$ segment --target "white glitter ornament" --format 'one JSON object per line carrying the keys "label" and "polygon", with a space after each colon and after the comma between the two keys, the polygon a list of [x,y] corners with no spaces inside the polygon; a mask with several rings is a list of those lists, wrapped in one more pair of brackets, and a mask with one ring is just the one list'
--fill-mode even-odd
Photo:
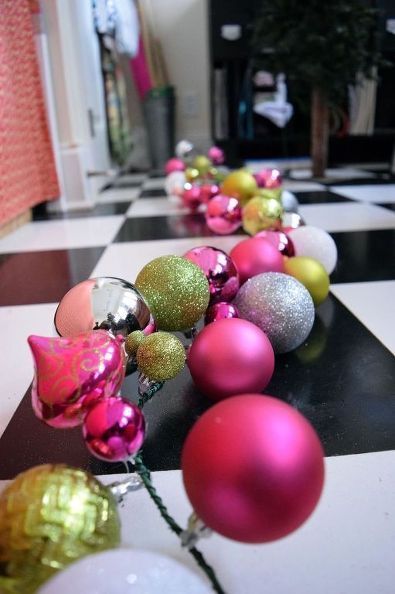
{"label": "white glitter ornament", "polygon": [[184,185],[186,182],[185,172],[181,171],[174,171],[167,175],[164,184],[165,191],[168,196],[175,196],[180,197],[184,189]]}
{"label": "white glitter ornament", "polygon": [[240,289],[233,302],[239,310],[239,316],[253,323],[266,333],[276,353],[285,353],[293,350],[302,344],[309,334],[313,326],[315,314],[313,301],[307,289],[296,279],[286,274],[274,272],[267,272],[253,277],[246,282]]}
{"label": "white glitter ornament", "polygon": [[287,233],[292,240],[294,247],[296,256],[307,256],[318,260],[324,267],[328,274],[332,274],[337,262],[337,247],[331,235],[324,230],[320,228],[308,225],[304,225]]}
{"label": "white glitter ornament", "polygon": [[188,568],[171,558],[157,553],[135,549],[116,549],[86,557],[70,566],[45,583],[37,594],[74,594],[78,592],[85,594],[168,594],[212,594],[212,589],[193,572]]}
{"label": "white glitter ornament", "polygon": [[287,190],[283,190],[281,194],[281,201],[283,208],[285,212],[293,212],[297,213],[299,208],[299,203],[295,195],[289,191]]}

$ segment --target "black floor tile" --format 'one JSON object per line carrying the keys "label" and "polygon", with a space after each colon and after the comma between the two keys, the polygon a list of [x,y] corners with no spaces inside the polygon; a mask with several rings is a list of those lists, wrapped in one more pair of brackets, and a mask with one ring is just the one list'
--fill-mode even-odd
{"label": "black floor tile", "polygon": [[292,192],[297,198],[300,204],[324,204],[331,203],[348,202],[353,201],[348,198],[327,190],[323,190],[321,191],[298,191]]}
{"label": "black floor tile", "polygon": [[63,250],[42,251],[0,255],[0,306],[58,302],[69,289],[80,281],[87,279],[104,251],[104,247],[86,248]]}
{"label": "black floor tile", "polygon": [[395,230],[375,230],[373,231],[360,231],[331,233],[332,236],[336,243],[338,251],[338,262],[335,270],[331,276],[331,283],[362,282],[385,280],[391,280],[395,278]]}
{"label": "black floor tile", "polygon": [[125,214],[130,205],[130,202],[124,202],[103,203],[98,204],[92,209],[70,211],[66,213],[60,212],[50,212],[46,210],[33,210],[33,220],[36,221],[57,220],[66,219],[74,219],[92,217],[100,216],[119,215]]}
{"label": "black floor tile", "polygon": [[167,197],[167,195],[164,189],[158,188],[154,188],[152,189],[143,189],[140,194],[140,197],[143,198]]}
{"label": "black floor tile", "polygon": [[380,206],[389,210],[395,211],[395,202],[391,203],[378,203],[377,206]]}
{"label": "black floor tile", "polygon": [[[318,432],[328,456],[352,454],[395,449],[395,361],[390,352],[335,298],[331,296],[318,309],[316,321],[311,334],[305,344],[295,351],[286,355],[277,356],[274,377],[265,392],[288,402],[309,419]],[[44,425],[34,417],[28,391],[0,440],[0,479],[9,479],[19,472],[34,465],[49,462],[62,462],[83,467],[97,474],[126,471],[123,464],[107,464],[90,457],[85,448],[80,430],[55,430]],[[177,378],[166,383],[163,389],[143,408],[149,426],[143,451],[145,462],[151,470],[179,469],[182,445],[189,430],[200,415],[211,403],[197,391],[186,368]],[[138,375],[134,374],[125,380],[121,394],[136,401]]]}
{"label": "black floor tile", "polygon": [[[200,214],[188,214],[184,215],[180,215],[149,217],[127,218],[112,243],[120,242],[183,238],[194,237],[211,237],[216,235],[209,230],[205,221],[204,215]],[[245,233],[241,229],[238,234]]]}

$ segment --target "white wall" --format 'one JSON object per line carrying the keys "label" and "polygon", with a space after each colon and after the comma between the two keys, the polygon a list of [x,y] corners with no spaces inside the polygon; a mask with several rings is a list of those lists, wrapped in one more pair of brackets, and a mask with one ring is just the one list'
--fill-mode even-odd
{"label": "white wall", "polygon": [[155,19],[156,31],[162,46],[171,84],[175,85],[177,97],[177,109],[176,140],[186,138],[203,150],[207,149],[210,143],[209,66],[207,0],[150,0]]}

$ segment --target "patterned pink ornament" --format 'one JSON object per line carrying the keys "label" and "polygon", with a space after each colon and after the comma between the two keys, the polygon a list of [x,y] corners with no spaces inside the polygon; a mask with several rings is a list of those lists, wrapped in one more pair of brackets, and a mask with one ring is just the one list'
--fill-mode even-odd
{"label": "patterned pink ornament", "polygon": [[239,314],[236,306],[231,303],[225,302],[218,302],[209,306],[206,312],[205,319],[205,325],[221,320],[225,319],[234,318],[238,318]]}
{"label": "patterned pink ornament", "polygon": [[214,247],[208,246],[199,246],[190,250],[184,254],[184,258],[189,260],[201,268],[205,275],[209,283],[210,295],[210,302],[221,301],[231,301],[236,295],[239,288],[239,276],[236,266],[226,252]]}
{"label": "patterned pink ornament", "polygon": [[239,202],[237,198],[227,196],[222,194],[219,194],[211,199],[207,205],[206,218],[206,222],[209,229],[215,233],[222,235],[230,234],[237,230],[241,225],[242,211]]}
{"label": "patterned pink ornament", "polygon": [[225,160],[225,156],[224,152],[221,148],[216,146],[212,146],[209,150],[208,152],[208,156],[214,165],[219,165],[223,164]]}
{"label": "patterned pink ornament", "polygon": [[89,411],[83,423],[83,435],[88,449],[95,457],[110,462],[125,461],[138,452],[143,442],[145,433],[145,420],[142,412],[135,404],[121,397],[111,397],[96,403]]}
{"label": "patterned pink ornament", "polygon": [[190,184],[185,184],[185,188],[181,196],[183,204],[187,207],[194,211],[200,206],[201,202],[201,190],[199,186],[193,186]]}
{"label": "patterned pink ornament", "polygon": [[219,186],[216,184],[205,184],[201,186],[200,191],[200,196],[201,202],[206,204],[213,198],[217,195],[219,194],[220,190]]}
{"label": "patterned pink ornament", "polygon": [[264,238],[277,248],[278,250],[283,256],[292,257],[295,255],[295,252],[293,243],[289,236],[283,231],[268,230],[264,230],[257,233],[253,238]]}
{"label": "patterned pink ornament", "polygon": [[281,187],[282,181],[281,172],[277,169],[264,169],[253,175],[257,183],[258,187],[263,188],[272,188],[272,189]]}
{"label": "patterned pink ornament", "polygon": [[176,171],[184,171],[185,169],[185,165],[182,159],[176,158],[171,158],[171,159],[167,161],[165,168],[166,174],[169,174]]}
{"label": "patterned pink ornament", "polygon": [[125,355],[122,338],[113,336],[103,329],[81,334],[72,338],[53,338],[30,336],[28,340],[35,363],[35,376],[32,388],[32,402],[35,415],[49,425],[59,428],[68,428],[80,425],[88,408],[99,399],[109,397],[117,393],[125,376]]}

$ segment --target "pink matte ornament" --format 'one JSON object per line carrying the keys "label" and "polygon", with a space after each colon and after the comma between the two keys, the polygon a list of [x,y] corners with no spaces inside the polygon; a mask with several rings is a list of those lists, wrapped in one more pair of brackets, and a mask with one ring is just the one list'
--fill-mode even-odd
{"label": "pink matte ornament", "polygon": [[184,254],[184,258],[189,260],[201,268],[205,275],[209,283],[210,297],[210,303],[217,301],[231,301],[237,294],[239,287],[239,277],[237,269],[230,257],[223,251],[217,248],[209,246],[200,246],[190,250]]}
{"label": "pink matte ornament", "polygon": [[228,399],[213,406],[200,417],[188,435],[183,447],[181,465],[185,488],[192,505],[199,518],[210,528],[228,538],[247,543],[260,543],[273,541],[283,537],[297,529],[310,516],[317,504],[322,491],[324,479],[324,453],[318,437],[311,425],[301,414],[289,405],[275,398],[258,394],[243,394]]}
{"label": "pink matte ornament", "polygon": [[168,160],[166,164],[165,169],[166,174],[169,174],[176,171],[183,171],[185,170],[185,166],[184,161],[178,158],[172,158]]}
{"label": "pink matte ornament", "polygon": [[257,233],[253,238],[261,238],[265,239],[275,246],[278,250],[283,256],[292,257],[295,255],[294,245],[292,241],[284,231],[264,230]]}
{"label": "pink matte ornament", "polygon": [[185,188],[181,196],[182,201],[185,206],[191,209],[192,211],[197,210],[201,203],[201,190],[199,186],[191,186],[191,184],[185,184]]}
{"label": "pink matte ornament", "polygon": [[201,202],[206,204],[213,198],[217,195],[219,194],[220,190],[219,186],[216,184],[205,184],[200,187],[201,194]]}
{"label": "pink matte ornament", "polygon": [[88,449],[95,457],[110,462],[125,461],[137,453],[143,443],[145,432],[145,420],[142,412],[135,404],[121,397],[112,397],[96,403],[89,411],[83,423],[83,435]]}
{"label": "pink matte ornament", "polygon": [[274,370],[274,352],[269,340],[264,332],[255,325],[248,321],[236,318],[231,318],[217,321],[204,327],[194,340],[188,353],[187,363],[193,379],[200,391],[213,400],[218,400],[247,391],[254,391],[258,392],[264,389],[270,380]]}
{"label": "pink matte ornament", "polygon": [[219,165],[223,164],[225,160],[225,156],[224,152],[220,147],[214,146],[209,149],[208,153],[208,157],[212,162],[215,165]]}
{"label": "pink matte ornament", "polygon": [[230,234],[237,230],[241,225],[241,216],[242,212],[239,202],[237,198],[227,196],[222,194],[218,194],[208,202],[206,214],[206,222],[209,229],[215,233],[222,235]]}
{"label": "pink matte ornament", "polygon": [[205,319],[205,325],[224,319],[237,318],[239,317],[239,313],[236,306],[230,303],[226,302],[217,302],[209,306],[206,312]]}
{"label": "pink matte ornament", "polygon": [[72,338],[53,338],[30,336],[28,340],[35,363],[35,376],[32,388],[32,402],[35,415],[49,425],[59,428],[69,428],[81,424],[88,407],[100,399],[110,397],[118,392],[125,376],[125,354],[122,337],[115,337],[102,329],[81,334]]}
{"label": "pink matte ornament", "polygon": [[253,237],[244,240],[239,243],[231,250],[230,255],[239,272],[240,282],[241,285],[252,277],[265,272],[283,272],[284,268],[283,257],[281,253],[271,242],[266,239],[257,237]]}
{"label": "pink matte ornament", "polygon": [[254,174],[254,177],[257,183],[258,187],[263,188],[268,188],[273,189],[278,188],[282,185],[282,180],[280,171],[276,169],[264,169]]}

